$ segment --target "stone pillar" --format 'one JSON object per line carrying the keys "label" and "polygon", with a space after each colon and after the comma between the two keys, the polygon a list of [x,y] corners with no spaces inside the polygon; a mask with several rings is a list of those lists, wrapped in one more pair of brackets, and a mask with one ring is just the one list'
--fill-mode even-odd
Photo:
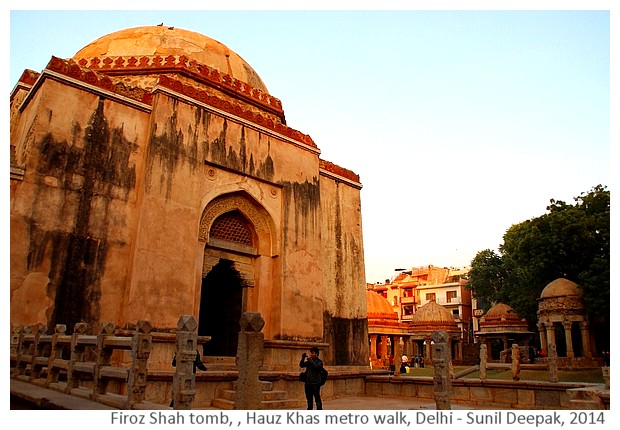
{"label": "stone pillar", "polygon": [[403,342],[401,337],[399,336],[394,336],[395,347],[394,358],[394,367],[395,365],[394,374],[395,376],[399,376],[401,373],[400,374],[400,369],[402,361],[403,349]]}
{"label": "stone pillar", "polygon": [[427,364],[431,364],[432,362],[432,346],[431,339],[426,339],[424,340],[425,348],[425,352],[424,357],[425,365]]}
{"label": "stone pillar", "polygon": [[262,399],[262,390],[261,383],[259,379],[259,370],[263,363],[264,357],[264,334],[260,332],[266,323],[259,312],[245,312],[240,319],[240,329],[236,359],[236,363],[239,369],[239,375],[236,386],[236,391],[234,409],[251,410],[261,409]]}
{"label": "stone pillar", "polygon": [[512,379],[515,381],[520,381],[520,349],[518,344],[513,344],[511,350],[511,357],[512,361],[511,365],[512,375]]}
{"label": "stone pillar", "polygon": [[387,362],[389,366],[389,362],[387,359],[388,352],[387,345],[387,336],[381,336],[380,339],[381,339],[380,352],[381,356],[381,360],[385,363]]}
{"label": "stone pillar", "polygon": [[589,323],[586,321],[581,321],[580,324],[581,335],[583,350],[584,357],[592,358],[592,352],[590,343],[589,338],[590,340],[589,329]]}
{"label": "stone pillar", "polygon": [[151,352],[152,336],[150,333],[152,329],[152,325],[147,321],[138,321],[135,333],[132,339],[132,348],[131,353],[132,361],[128,381],[128,407],[131,409],[134,404],[142,403],[145,398],[145,393],[147,382],[147,363]]}
{"label": "stone pillar", "polygon": [[540,348],[543,349],[548,350],[547,339],[545,326],[543,323],[539,323],[538,326],[539,333],[540,339]]}
{"label": "stone pillar", "polygon": [[194,317],[190,315],[184,315],[179,318],[177,326],[176,339],[176,354],[175,352],[176,366],[172,387],[173,409],[186,410],[192,409],[192,405],[196,394],[195,385],[195,375],[193,371],[193,364],[196,358],[197,338],[196,330],[197,328],[197,323]]}
{"label": "stone pillar", "polygon": [[556,343],[555,338],[555,332],[553,323],[549,323],[546,327],[546,330],[547,352],[549,356],[549,350],[551,349],[551,345],[555,346]]}
{"label": "stone pillar", "polygon": [[480,345],[480,380],[482,381],[486,381],[487,379],[487,363],[488,355],[486,342]]}
{"label": "stone pillar", "polygon": [[437,410],[447,410],[451,409],[451,387],[450,364],[449,337],[447,331],[435,331],[432,337],[433,343],[433,356],[432,358],[435,371],[434,380],[434,393]]}
{"label": "stone pillar", "polygon": [[549,346],[548,355],[549,361],[548,359],[549,372],[550,382],[558,382],[558,368],[557,363],[558,359],[556,345],[551,343]]}
{"label": "stone pillar", "polygon": [[370,357],[371,361],[373,361],[377,360],[377,335],[370,335]]}
{"label": "stone pillar", "polygon": [[564,328],[566,344],[567,352],[567,358],[574,358],[574,353],[572,337],[572,324],[569,320],[568,322],[564,322],[562,323]]}

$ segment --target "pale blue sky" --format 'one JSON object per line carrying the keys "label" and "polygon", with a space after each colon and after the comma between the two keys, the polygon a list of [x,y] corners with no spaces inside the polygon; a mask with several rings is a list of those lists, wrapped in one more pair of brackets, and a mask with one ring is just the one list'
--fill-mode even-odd
{"label": "pale blue sky", "polygon": [[610,17],[609,11],[444,11],[238,11],[28,11],[10,12],[10,91],[25,68],[42,71],[52,55],[67,59],[96,38],[123,28],[160,23],[199,32],[228,45],[254,67],[272,94],[282,101],[288,125],[310,135],[322,151],[321,157],[359,173],[363,184],[362,209],[367,282],[377,282],[394,276],[394,269],[432,264],[439,266],[466,266],[482,248],[496,249],[509,226],[544,213],[551,197],[573,203],[572,198],[600,183],[611,187],[610,148]]}

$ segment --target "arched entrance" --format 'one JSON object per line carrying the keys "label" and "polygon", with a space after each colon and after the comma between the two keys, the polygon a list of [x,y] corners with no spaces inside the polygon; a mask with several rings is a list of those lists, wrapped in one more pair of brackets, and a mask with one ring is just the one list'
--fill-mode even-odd
{"label": "arched entrance", "polygon": [[[273,223],[267,212],[258,202],[245,192],[237,192],[218,196],[210,201],[205,208],[200,222],[199,239],[204,245],[202,249],[202,280],[197,286],[200,292],[198,315],[198,335],[212,337],[203,347],[204,356],[235,356],[237,352],[238,335],[240,330],[239,322],[242,314],[247,311],[261,311],[259,289],[269,287],[268,283],[261,284],[261,274],[271,274],[275,262],[273,250],[278,249],[274,244]],[[271,299],[267,305],[272,306],[279,301]]]}
{"label": "arched entrance", "polygon": [[239,322],[242,311],[243,290],[244,282],[239,272],[235,269],[233,261],[226,259],[220,259],[203,280],[202,284],[198,335],[210,336],[212,340],[204,345],[203,354],[209,356],[235,356],[237,351],[237,340],[240,329]]}

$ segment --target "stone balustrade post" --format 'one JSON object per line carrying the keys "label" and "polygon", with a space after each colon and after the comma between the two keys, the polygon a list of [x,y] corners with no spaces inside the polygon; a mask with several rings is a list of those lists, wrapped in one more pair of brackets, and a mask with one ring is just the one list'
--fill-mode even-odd
{"label": "stone balustrade post", "polygon": [[192,405],[196,394],[195,383],[195,375],[193,369],[194,362],[196,357],[197,339],[197,323],[194,317],[190,315],[185,315],[180,317],[177,325],[175,362],[176,367],[173,379],[172,393],[174,409],[185,410],[192,409]]}
{"label": "stone balustrade post", "polygon": [[93,374],[93,398],[96,400],[98,396],[106,395],[109,382],[108,378],[101,378],[101,372],[103,368],[111,365],[110,360],[114,349],[105,347],[105,341],[106,337],[113,336],[115,332],[116,328],[115,324],[110,322],[104,322],[101,326],[100,331],[97,337],[96,357]]}
{"label": "stone balustrade post", "polygon": [[131,356],[132,360],[128,380],[128,407],[131,409],[133,405],[144,402],[147,383],[148,363],[148,359],[150,355],[152,343],[152,335],[150,334],[153,327],[150,322],[141,320],[137,324],[135,332],[132,339],[132,343]]}
{"label": "stone balustrade post", "polygon": [[21,354],[22,327],[14,326],[12,328],[10,355],[12,359],[12,363],[15,365],[11,369],[11,377],[15,377],[18,373],[19,363],[19,358]]}
{"label": "stone balustrade post", "polygon": [[86,333],[88,329],[88,325],[85,323],[76,323],[71,338],[71,350],[70,357],[67,368],[67,379],[66,392],[70,393],[71,389],[79,387],[80,383],[80,378],[79,373],[74,371],[75,365],[83,360],[84,352],[84,347],[78,344],[78,338]]}
{"label": "stone balustrade post", "polygon": [[33,350],[31,362],[31,368],[30,379],[39,379],[41,375],[43,366],[36,363],[38,357],[44,357],[46,345],[41,343],[41,336],[45,334],[47,327],[44,325],[39,323],[32,326],[32,330],[34,335],[33,346]]}
{"label": "stone balustrade post", "polygon": [[25,361],[21,360],[24,355],[28,355],[32,353],[31,349],[32,345],[25,339],[30,336],[32,332],[32,327],[26,326],[20,330],[18,351],[17,358],[17,362],[15,374],[17,376],[25,374],[28,365]]}
{"label": "stone balustrade post", "polygon": [[262,395],[262,390],[261,383],[259,379],[259,372],[264,360],[264,334],[260,332],[266,323],[259,312],[245,312],[240,319],[240,326],[241,330],[239,334],[236,362],[239,369],[239,374],[236,386],[234,409],[249,410],[254,410],[261,409]]}
{"label": "stone balustrade post", "polygon": [[487,345],[483,343],[480,347],[480,365],[479,363],[480,379],[482,381],[486,381],[487,379],[487,364],[488,358]]}
{"label": "stone balustrade post", "polygon": [[52,366],[54,360],[62,358],[62,348],[58,348],[58,338],[65,335],[66,329],[66,325],[62,324],[57,324],[55,327],[51,342],[50,353],[50,358],[48,366],[48,373],[45,385],[48,388],[50,384],[58,382],[58,378],[60,370],[59,368]]}
{"label": "stone balustrade post", "polygon": [[433,354],[432,359],[435,370],[434,381],[434,394],[437,410],[447,410],[451,409],[451,389],[450,362],[449,337],[447,331],[435,331],[432,336],[433,343]]}
{"label": "stone balustrade post", "polygon": [[551,382],[558,382],[558,363],[557,349],[555,344],[548,344],[548,361],[549,377]]}
{"label": "stone balustrade post", "polygon": [[513,344],[511,348],[511,360],[512,379],[515,381],[520,381],[520,349],[518,344]]}

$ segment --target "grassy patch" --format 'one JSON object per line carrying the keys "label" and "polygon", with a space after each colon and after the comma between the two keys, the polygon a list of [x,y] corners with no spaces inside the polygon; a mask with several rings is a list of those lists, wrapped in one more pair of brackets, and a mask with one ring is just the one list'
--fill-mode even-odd
{"label": "grassy patch", "polygon": [[[592,383],[604,383],[601,369],[590,369],[566,371],[558,370],[558,381],[563,382]],[[549,372],[542,370],[521,370],[520,375],[520,381],[540,381],[544,382],[549,381]],[[511,370],[503,370],[491,369],[487,371],[487,379],[500,380],[512,380],[512,374]],[[409,374],[402,374],[402,376],[430,377],[434,376],[434,366],[427,366],[424,368],[411,368]],[[462,379],[479,379],[480,375],[479,370],[466,376]],[[470,367],[468,366],[454,366],[454,372],[457,373]]]}

